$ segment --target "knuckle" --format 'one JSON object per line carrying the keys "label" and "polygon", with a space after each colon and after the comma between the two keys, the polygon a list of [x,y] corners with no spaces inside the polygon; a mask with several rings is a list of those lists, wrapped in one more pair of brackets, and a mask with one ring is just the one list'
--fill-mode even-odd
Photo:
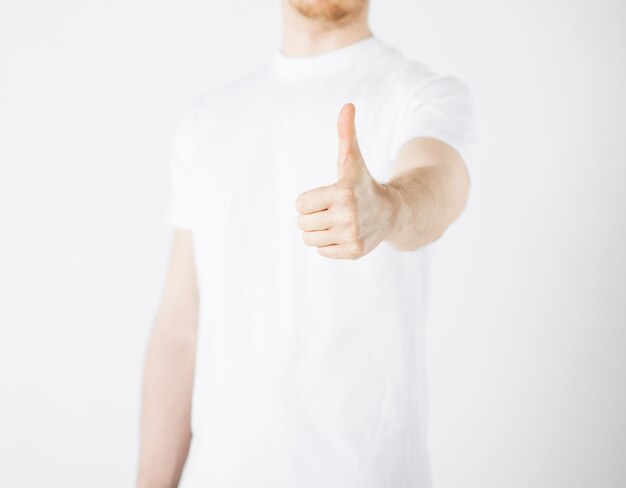
{"label": "knuckle", "polygon": [[346,248],[342,257],[349,260],[354,260],[358,259],[359,255],[355,252],[353,248]]}
{"label": "knuckle", "polygon": [[343,227],[351,222],[351,213],[347,209],[343,208],[335,207],[332,220],[333,225]]}
{"label": "knuckle", "polygon": [[338,201],[344,204],[349,206],[353,206],[356,202],[356,197],[355,192],[353,187],[349,186],[340,186],[337,190],[337,197]]}
{"label": "knuckle", "polygon": [[345,250],[345,257],[348,259],[355,260],[361,257],[364,253],[364,246],[361,240],[355,240],[346,245]]}
{"label": "knuckle", "polygon": [[336,224],[345,225],[349,227],[356,226],[358,219],[358,212],[355,206],[344,205],[340,208],[337,208],[335,219],[336,219]]}

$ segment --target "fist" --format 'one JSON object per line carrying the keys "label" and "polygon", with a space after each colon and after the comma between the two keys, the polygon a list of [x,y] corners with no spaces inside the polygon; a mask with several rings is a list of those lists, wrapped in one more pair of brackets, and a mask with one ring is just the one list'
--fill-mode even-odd
{"label": "fist", "polygon": [[391,226],[394,213],[393,203],[388,188],[374,179],[369,172],[359,148],[355,128],[355,105],[348,103],[341,108],[337,121],[338,143],[337,181],[330,185],[316,188],[300,194],[295,203],[298,212],[297,221],[298,228],[303,231],[302,238],[304,244],[316,247],[319,254],[325,257],[343,259],[358,259],[373,250],[386,236]]}

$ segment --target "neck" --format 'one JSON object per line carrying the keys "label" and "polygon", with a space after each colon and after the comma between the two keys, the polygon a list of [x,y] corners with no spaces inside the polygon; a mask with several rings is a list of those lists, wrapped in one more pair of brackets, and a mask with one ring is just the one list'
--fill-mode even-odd
{"label": "neck", "polygon": [[309,18],[304,16],[294,8],[288,0],[282,0],[282,30],[281,51],[288,56],[306,56],[324,53],[338,49],[373,35],[369,27],[367,18],[368,10],[367,5],[353,16],[347,16],[340,21],[333,22]]}

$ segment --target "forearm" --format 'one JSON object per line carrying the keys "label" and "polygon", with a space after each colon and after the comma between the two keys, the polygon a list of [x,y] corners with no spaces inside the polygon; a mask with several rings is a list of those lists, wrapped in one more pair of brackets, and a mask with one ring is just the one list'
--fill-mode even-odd
{"label": "forearm", "polygon": [[[195,323],[182,327],[176,321],[189,319],[171,317],[167,318],[161,317],[156,320],[147,351],[144,370],[141,424],[141,443],[137,487],[142,488],[167,488],[177,486],[187,455],[191,438],[190,418],[195,356]],[[187,331],[182,334],[178,329]]]}
{"label": "forearm", "polygon": [[440,238],[448,227],[463,211],[468,196],[469,180],[463,161],[456,156],[445,164],[429,165],[415,168],[405,171],[385,184],[393,209],[391,223],[385,240],[398,250],[410,251],[424,246]]}

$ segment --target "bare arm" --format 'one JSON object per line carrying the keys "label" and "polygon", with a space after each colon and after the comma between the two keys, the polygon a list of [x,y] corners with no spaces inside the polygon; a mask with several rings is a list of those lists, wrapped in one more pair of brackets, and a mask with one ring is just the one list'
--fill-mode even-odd
{"label": "bare arm", "polygon": [[448,145],[436,139],[419,137],[409,141],[402,146],[395,161],[394,176],[386,185],[389,198],[393,202],[392,223],[384,239],[398,250],[414,250],[438,239],[455,219],[462,213],[467,200],[470,182],[466,166],[460,155]]}
{"label": "bare arm", "polygon": [[154,322],[145,360],[142,397],[140,451],[137,484],[139,488],[167,488],[177,486],[187,455],[191,438],[190,418],[199,302],[195,267],[193,258],[192,235],[190,231],[180,229],[175,232],[167,277],[159,308]]}
{"label": "bare arm", "polygon": [[374,179],[368,169],[358,144],[354,122],[355,106],[347,102],[341,109],[337,123],[339,143],[339,155],[337,164],[338,180],[333,184],[312,189],[301,194],[296,198],[297,224],[301,231],[304,244],[317,247],[318,253],[326,257],[342,259],[358,259],[372,251],[384,240],[400,251],[412,251],[439,238],[464,209],[469,189],[469,176],[464,162],[456,150],[440,140],[424,137],[414,137],[403,144],[394,163],[393,178],[387,183],[380,183]]}

